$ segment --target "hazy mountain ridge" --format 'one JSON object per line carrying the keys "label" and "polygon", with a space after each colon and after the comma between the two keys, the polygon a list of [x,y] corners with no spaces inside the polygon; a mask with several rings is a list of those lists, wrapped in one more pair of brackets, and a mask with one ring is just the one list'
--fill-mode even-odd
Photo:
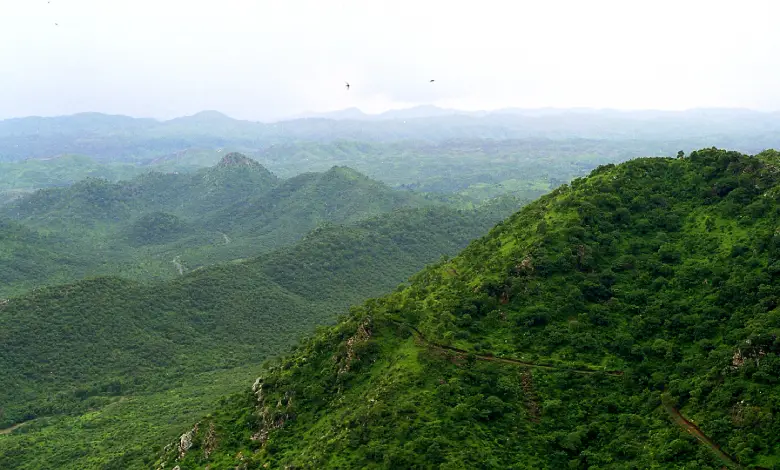
{"label": "hazy mountain ridge", "polygon": [[780,114],[740,110],[695,110],[679,112],[630,112],[594,110],[502,110],[471,115],[430,107],[388,111],[378,118],[354,119],[355,112],[346,113],[354,118],[343,120],[312,118],[266,123],[236,120],[214,111],[163,121],[89,113],[49,118],[33,117],[0,121],[0,161],[47,157],[70,153],[86,155],[103,160],[146,161],[189,148],[219,148],[228,146],[244,149],[258,149],[274,143],[288,143],[301,140],[323,142],[345,139],[379,141],[416,140],[439,141],[455,138],[516,139],[532,137],[668,141],[673,139],[690,141],[690,147],[712,144],[753,152],[776,146],[776,135],[780,127]]}

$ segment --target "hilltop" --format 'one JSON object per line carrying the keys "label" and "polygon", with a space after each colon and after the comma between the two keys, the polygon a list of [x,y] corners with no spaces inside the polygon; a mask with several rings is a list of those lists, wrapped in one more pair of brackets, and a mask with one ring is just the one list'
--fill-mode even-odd
{"label": "hilltop", "polygon": [[246,391],[232,396],[163,449],[156,468],[398,468],[667,468],[778,467],[778,376],[780,368],[780,290],[776,287],[780,252],[780,156],[771,150],[754,157],[710,148],[679,159],[638,159],[616,166],[607,164],[529,204],[454,257],[421,270],[407,285],[354,309],[336,326],[318,332],[264,371]]}

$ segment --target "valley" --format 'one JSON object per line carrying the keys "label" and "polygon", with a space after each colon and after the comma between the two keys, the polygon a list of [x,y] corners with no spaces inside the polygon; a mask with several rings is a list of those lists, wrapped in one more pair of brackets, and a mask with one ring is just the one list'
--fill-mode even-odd
{"label": "valley", "polygon": [[664,468],[673,462],[681,468],[772,468],[776,459],[774,405],[778,330],[774,281],[777,153],[770,150],[752,156],[711,148],[672,158],[636,158],[619,143],[599,142],[591,154],[584,150],[589,142],[468,141],[280,143],[259,153],[194,151],[163,173],[166,157],[148,165],[70,158],[33,162],[41,171],[19,195],[0,206],[0,382],[0,466],[4,468],[355,468]]}
{"label": "valley", "polygon": [[44,0],[4,2],[0,19],[0,470],[780,470],[780,86],[779,2],[620,2],[324,2],[320,1],[122,2]]}
{"label": "valley", "polygon": [[[452,255],[484,230],[523,204],[515,197],[498,198],[468,210],[406,191],[400,193],[344,167],[321,174],[311,173],[280,183],[254,162],[238,154],[228,154],[217,167],[182,176],[151,174],[116,183],[92,178],[64,188],[45,189],[5,206],[2,242],[6,297],[0,308],[0,380],[8,385],[0,394],[0,421],[5,439],[0,443],[0,468],[41,468],[56,462],[59,468],[126,468],[148,460],[147,447],[168,438],[197,415],[207,411],[256,372],[264,360],[278,354],[318,326],[331,323],[350,305],[394,287],[420,268],[444,255]],[[209,231],[214,235],[200,239],[189,234]],[[48,444],[45,452],[38,451],[40,441]],[[182,232],[192,240],[183,245]],[[214,382],[201,388],[201,380]],[[95,439],[106,442],[94,448]]]}

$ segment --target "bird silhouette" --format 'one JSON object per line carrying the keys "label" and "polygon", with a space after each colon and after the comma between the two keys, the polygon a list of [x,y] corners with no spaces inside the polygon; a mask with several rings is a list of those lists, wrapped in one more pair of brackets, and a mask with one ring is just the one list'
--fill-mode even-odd
{"label": "bird silhouette", "polygon": [[433,79],[431,79],[430,82],[431,83],[435,82],[435,80]]}
{"label": "bird silhouette", "polygon": [[348,82],[344,82],[346,83],[346,89],[349,90],[350,88],[350,84]]}

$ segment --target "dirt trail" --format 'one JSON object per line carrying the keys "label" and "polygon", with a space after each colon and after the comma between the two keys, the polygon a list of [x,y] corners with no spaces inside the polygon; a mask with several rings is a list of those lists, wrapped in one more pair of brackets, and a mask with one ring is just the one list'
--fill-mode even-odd
{"label": "dirt trail", "polygon": [[28,421],[24,422],[18,423],[10,427],[2,429],[0,429],[0,435],[6,435],[10,434],[15,430],[30,423],[32,421]]}
{"label": "dirt trail", "polygon": [[613,376],[622,376],[624,371],[605,371],[589,369],[576,369],[546,364],[541,364],[512,358],[500,357],[489,355],[481,355],[461,349],[432,342],[426,339],[422,333],[414,327],[409,324],[394,322],[399,325],[404,326],[413,331],[418,339],[429,348],[446,352],[454,352],[463,355],[470,355],[474,357],[478,360],[513,364],[525,367],[564,371],[580,374],[585,374],[589,375],[601,373]]}
{"label": "dirt trail", "polygon": [[675,423],[685,430],[711,449],[723,463],[732,468],[742,469],[745,468],[732,459],[729,455],[722,451],[720,447],[709,438],[694,424],[688,420],[675,408],[665,403],[662,403],[663,408],[667,411]]}
{"label": "dirt trail", "polygon": [[[429,348],[445,352],[454,352],[460,355],[470,355],[478,360],[505,363],[531,368],[535,368],[557,370],[589,375],[599,373],[615,376],[622,376],[624,371],[603,371],[572,369],[550,365],[544,365],[515,359],[481,355],[477,355],[468,351],[435,343],[427,340],[421,332],[413,326],[406,323],[390,320],[395,324],[406,327],[413,331],[418,341]],[[727,454],[695,425],[688,420],[675,408],[663,402],[663,407],[669,414],[675,424],[694,436],[702,443],[711,449],[722,462],[729,468],[743,469],[745,468]],[[755,470],[762,467],[754,467]]]}

